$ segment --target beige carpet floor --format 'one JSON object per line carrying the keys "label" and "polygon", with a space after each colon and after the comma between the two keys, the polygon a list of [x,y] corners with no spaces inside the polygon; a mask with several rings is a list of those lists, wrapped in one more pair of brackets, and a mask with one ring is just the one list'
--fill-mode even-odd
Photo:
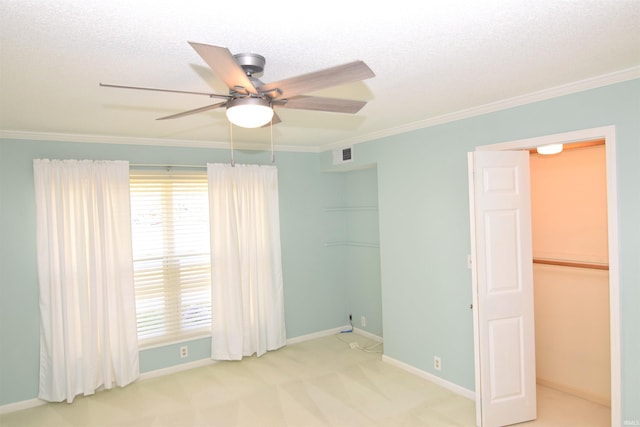
{"label": "beige carpet floor", "polygon": [[[221,362],[165,376],[140,380],[127,387],[98,392],[91,396],[76,398],[73,404],[53,403],[0,415],[0,427],[49,426],[53,427],[150,426],[240,426],[245,427],[369,426],[399,427],[404,426],[475,426],[475,403],[381,360],[382,345],[363,336],[352,334],[339,334],[291,345],[258,358],[252,357],[239,362]],[[547,404],[546,409],[539,408],[539,420],[525,426],[608,426],[609,409],[569,396],[569,407],[558,392],[539,388],[538,404]],[[358,342],[358,348],[351,348],[350,342]]]}

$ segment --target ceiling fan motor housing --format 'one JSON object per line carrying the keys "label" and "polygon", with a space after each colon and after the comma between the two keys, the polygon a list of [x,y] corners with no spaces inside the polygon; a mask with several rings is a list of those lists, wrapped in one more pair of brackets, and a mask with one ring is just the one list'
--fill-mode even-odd
{"label": "ceiling fan motor housing", "polygon": [[250,76],[254,74],[258,74],[263,72],[266,61],[265,57],[258,54],[250,53],[242,53],[234,55],[235,60],[239,64],[246,74]]}

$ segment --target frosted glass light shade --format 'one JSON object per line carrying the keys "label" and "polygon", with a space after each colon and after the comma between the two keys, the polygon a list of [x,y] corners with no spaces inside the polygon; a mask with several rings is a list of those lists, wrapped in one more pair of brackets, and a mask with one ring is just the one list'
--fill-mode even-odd
{"label": "frosted glass light shade", "polygon": [[227,107],[226,114],[229,121],[237,126],[248,128],[254,128],[262,126],[270,122],[273,116],[273,110],[266,100],[259,98],[249,98],[242,98],[234,99],[228,102]]}
{"label": "frosted glass light shade", "polygon": [[548,155],[555,154],[559,153],[563,151],[563,144],[552,144],[548,145],[542,146],[536,148],[536,149],[539,154]]}

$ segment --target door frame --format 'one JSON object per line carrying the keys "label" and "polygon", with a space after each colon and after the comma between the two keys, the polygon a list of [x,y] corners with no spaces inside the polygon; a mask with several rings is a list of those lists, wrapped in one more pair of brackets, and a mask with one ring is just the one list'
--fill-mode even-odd
{"label": "door frame", "polygon": [[[621,359],[620,344],[621,340],[620,331],[619,265],[618,214],[615,147],[615,125],[543,136],[474,147],[476,151],[523,150],[550,144],[568,144],[600,139],[605,139],[606,172],[607,188],[609,280],[610,339],[611,379],[611,426],[621,425]],[[479,338],[477,324],[477,314],[480,308],[477,296],[477,283],[474,277],[473,284],[473,305],[478,309],[474,311],[474,354],[476,377],[476,418],[477,426],[482,425],[478,406],[481,398],[482,400],[479,373]],[[471,235],[475,237],[475,211],[471,219]],[[475,249],[472,244],[472,257],[475,261]],[[473,188],[469,187],[472,195]]]}

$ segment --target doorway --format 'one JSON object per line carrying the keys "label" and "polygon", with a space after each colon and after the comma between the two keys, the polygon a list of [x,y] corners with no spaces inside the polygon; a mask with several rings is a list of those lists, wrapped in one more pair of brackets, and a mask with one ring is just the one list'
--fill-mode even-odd
{"label": "doorway", "polygon": [[[476,147],[476,151],[491,151],[526,150],[544,145],[557,144],[568,144],[585,141],[604,139],[606,149],[606,162],[608,230],[609,284],[609,308],[611,371],[611,425],[620,425],[621,415],[620,388],[621,384],[620,375],[620,337],[619,314],[619,282],[618,265],[617,200],[615,149],[615,126],[604,127],[509,142]],[[481,425],[480,403],[482,396],[481,379],[479,375],[481,364],[487,362],[481,360],[479,350],[481,344],[477,325],[478,317],[474,314],[474,333],[476,337],[475,353],[476,369],[476,388],[477,424]],[[474,277],[474,303],[480,312],[482,308],[481,303],[477,298],[476,288],[477,284]],[[472,233],[475,233],[475,213],[471,213]],[[471,187],[470,193],[474,191]]]}
{"label": "doorway", "polygon": [[[531,150],[530,158],[534,301],[536,364],[537,385],[571,394],[610,408],[609,284],[607,242],[606,163],[604,140],[565,145],[561,154],[543,155]],[[606,425],[610,416],[607,412],[605,420],[600,417],[599,425]]]}

